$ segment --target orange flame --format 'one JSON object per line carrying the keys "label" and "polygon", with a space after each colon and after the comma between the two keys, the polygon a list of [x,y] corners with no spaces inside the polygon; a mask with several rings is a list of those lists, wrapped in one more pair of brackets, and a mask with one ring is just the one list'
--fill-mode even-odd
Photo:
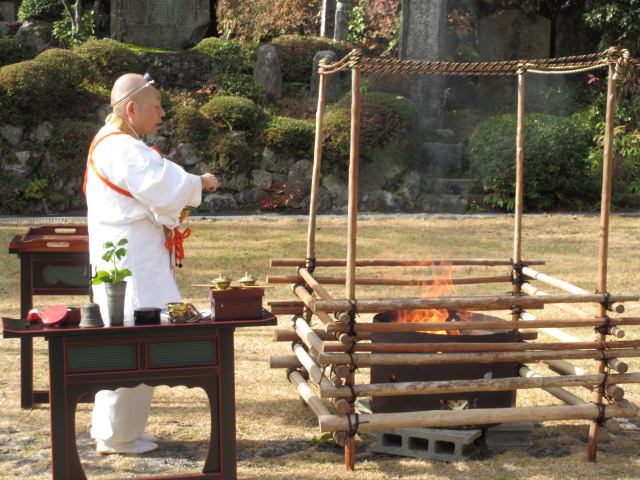
{"label": "orange flame", "polygon": [[[442,272],[437,271],[437,265],[432,265],[431,268],[434,279],[424,284],[424,289],[421,298],[437,298],[441,296],[454,294],[458,292],[451,278],[454,268],[451,264],[441,264]],[[395,322],[417,322],[421,323],[434,322],[445,322],[450,320],[450,312],[446,309],[420,309],[416,310],[408,310],[400,311],[398,316]],[[446,335],[460,335],[460,330],[439,330],[437,331],[425,331],[421,333],[426,333]],[[456,312],[458,319],[463,320],[470,319],[472,313],[462,311]]]}

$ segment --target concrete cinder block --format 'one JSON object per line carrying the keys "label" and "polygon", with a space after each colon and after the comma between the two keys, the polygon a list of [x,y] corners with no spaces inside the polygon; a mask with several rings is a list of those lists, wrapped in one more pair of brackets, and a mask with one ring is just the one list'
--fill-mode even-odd
{"label": "concrete cinder block", "polygon": [[485,443],[487,450],[502,451],[529,447],[533,445],[533,441],[532,434],[535,427],[532,422],[518,422],[514,423],[504,423],[490,426],[486,430],[484,436]]}
{"label": "concrete cinder block", "polygon": [[396,428],[376,431],[375,430],[376,440],[369,448],[373,452],[451,462],[460,461],[471,458],[477,454],[479,449],[474,441],[480,437],[482,431],[478,429],[466,430],[460,430],[429,428]]}

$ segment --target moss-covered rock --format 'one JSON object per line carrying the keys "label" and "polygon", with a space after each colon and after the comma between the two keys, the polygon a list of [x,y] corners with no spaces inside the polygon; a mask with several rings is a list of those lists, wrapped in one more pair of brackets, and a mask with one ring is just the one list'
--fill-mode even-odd
{"label": "moss-covered rock", "polygon": [[110,87],[117,78],[126,73],[140,73],[140,63],[136,54],[125,45],[115,40],[106,38],[104,39],[96,39],[90,40],[77,47],[74,51],[83,57],[89,60],[91,64],[97,71],[98,81],[107,85]]}
{"label": "moss-covered rock", "polygon": [[237,130],[256,131],[265,117],[265,114],[261,108],[251,100],[239,97],[231,96],[215,96],[204,105],[201,110],[205,117],[212,121],[214,125],[222,129],[233,130]]}

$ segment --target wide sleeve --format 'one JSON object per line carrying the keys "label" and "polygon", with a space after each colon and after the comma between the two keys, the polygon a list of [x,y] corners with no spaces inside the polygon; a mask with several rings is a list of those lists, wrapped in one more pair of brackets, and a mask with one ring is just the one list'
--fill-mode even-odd
{"label": "wide sleeve", "polygon": [[177,225],[180,213],[185,206],[198,206],[202,199],[202,186],[200,177],[186,172],[182,167],[163,157],[157,152],[140,141],[129,145],[131,151],[125,156],[126,160],[123,163],[123,180],[126,184],[126,188],[137,200],[146,205],[160,223],[171,227]]}

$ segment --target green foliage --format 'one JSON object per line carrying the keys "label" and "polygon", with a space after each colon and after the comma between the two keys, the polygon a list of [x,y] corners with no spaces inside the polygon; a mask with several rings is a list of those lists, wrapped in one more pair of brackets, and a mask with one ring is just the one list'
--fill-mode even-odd
{"label": "green foliage", "polygon": [[272,44],[276,47],[277,52],[281,67],[283,78],[283,82],[297,82],[309,84],[311,78],[313,66],[313,59],[317,52],[329,50],[335,51],[339,60],[351,52],[351,47],[347,44],[339,42],[335,42],[320,38],[299,36],[282,36],[273,40]]}
{"label": "green foliage", "polygon": [[64,14],[64,6],[60,0],[22,0],[22,1],[18,10],[18,21],[37,20],[58,20],[62,18]]}
{"label": "green foliage", "polygon": [[216,76],[211,79],[209,88],[218,95],[244,97],[256,102],[264,93],[264,87],[253,79],[253,76],[248,74],[234,74],[230,73]]}
{"label": "green foliage", "polygon": [[219,61],[222,71],[228,74],[251,73],[255,64],[256,58],[256,53],[254,48],[245,45],[237,41],[231,41],[220,38],[210,37],[202,40],[199,44],[192,48],[193,51],[202,53],[214,58]]}
{"label": "green foliage", "polygon": [[[622,124],[614,128],[612,159],[612,203],[617,206],[626,207],[633,195],[640,194],[640,130],[629,129]],[[594,177],[601,177],[603,167],[604,137],[604,122],[597,125],[599,132],[594,138],[595,144],[590,151],[589,158],[593,171]],[[637,199],[631,203],[638,203]]]}
{"label": "green foliage", "polygon": [[[373,161],[374,153],[384,149],[386,145],[399,139],[405,138],[413,133],[413,127],[417,124],[418,114],[414,104],[410,101],[404,98],[380,92],[373,92],[361,95],[360,140],[361,166]],[[323,144],[323,167],[326,172],[342,173],[346,172],[349,159],[351,119],[350,104],[350,96],[346,96],[327,113],[325,120]]]}
{"label": "green foliage", "polygon": [[213,128],[211,121],[206,118],[200,111],[193,107],[177,106],[170,112],[170,117],[167,122],[171,131],[172,139],[179,143],[191,143],[201,144],[208,138]]}
{"label": "green foliage", "polygon": [[252,131],[256,130],[263,119],[265,115],[261,108],[252,101],[244,98],[231,96],[215,96],[202,107],[201,111],[205,117],[212,121],[215,126],[223,129]]}
{"label": "green foliage", "polygon": [[321,6],[321,0],[241,0],[218,0],[217,17],[219,31],[222,37],[229,39],[234,38],[250,43],[265,43],[279,36],[291,34],[299,34],[306,35],[319,30],[319,13]]}
{"label": "green foliage", "polygon": [[125,277],[133,275],[127,268],[121,269],[117,268],[116,260],[119,260],[125,257],[128,250],[124,247],[128,242],[127,238],[123,238],[115,245],[111,240],[103,244],[105,251],[102,257],[104,261],[112,263],[113,267],[110,271],[101,270],[97,272],[96,277],[92,280],[92,284],[96,285],[104,283],[119,283],[123,281]]}
{"label": "green foliage", "polygon": [[92,39],[75,48],[74,51],[91,62],[91,64],[97,71],[97,80],[102,83],[110,86],[117,78],[126,73],[139,72],[141,67],[137,55],[126,46],[115,40],[106,38],[104,39]]}
{"label": "green foliage", "polygon": [[368,54],[374,55],[383,55],[392,52],[398,44],[399,38],[399,18],[402,0],[356,0],[352,5],[351,14],[349,18],[348,35],[348,41],[361,45]]}
{"label": "green foliage", "polygon": [[252,161],[253,157],[253,152],[245,142],[227,135],[215,138],[211,143],[209,153],[212,158],[208,171],[216,172],[216,175],[222,175],[224,181],[224,176],[242,173],[248,173],[254,166]]}
{"label": "green foliage", "polygon": [[[526,117],[524,132],[524,206],[529,210],[537,211],[581,206],[580,202],[587,199],[589,194],[589,165],[587,161],[589,138],[581,128],[571,119],[541,114],[531,114]],[[478,125],[475,136],[471,143],[471,172],[483,180],[489,192],[484,202],[501,209],[513,210],[515,201],[516,115],[500,115],[490,117]]]}
{"label": "green foliage", "polygon": [[306,155],[310,154],[314,144],[314,138],[315,130],[314,125],[304,121],[285,117],[276,116],[271,118],[263,133],[264,144],[277,153],[289,153],[293,154]]}
{"label": "green foliage", "polygon": [[0,67],[11,64],[20,62],[26,60],[30,57],[29,53],[25,47],[18,41],[11,37],[0,37]]}
{"label": "green foliage", "polygon": [[602,36],[598,47],[602,50],[613,45],[622,46],[631,50],[632,55],[637,55],[640,48],[640,0],[612,0],[604,2],[594,2],[590,9],[584,14],[585,24],[600,31]]}
{"label": "green foliage", "polygon": [[71,107],[84,100],[78,93],[81,85],[92,72],[91,67],[87,60],[68,50],[56,49],[50,49],[44,51],[35,59],[8,65],[0,69],[0,97],[7,100],[0,103],[0,118],[6,122],[11,119],[12,124],[25,125],[32,125],[44,119],[54,119],[68,114]]}

